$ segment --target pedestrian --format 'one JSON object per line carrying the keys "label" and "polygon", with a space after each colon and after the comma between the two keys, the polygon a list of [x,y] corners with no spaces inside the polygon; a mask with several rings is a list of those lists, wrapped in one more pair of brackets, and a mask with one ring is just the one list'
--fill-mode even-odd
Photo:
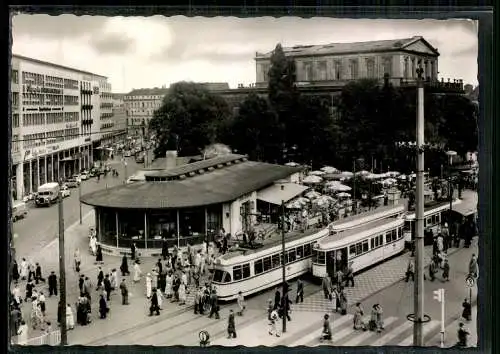
{"label": "pedestrian", "polygon": [[117,289],[119,283],[119,279],[117,271],[114,267],[111,272],[110,280],[111,284],[111,290],[113,291]]}
{"label": "pedestrian", "polygon": [[431,260],[429,267],[429,273],[430,281],[434,281],[435,279],[435,275],[437,271],[436,267],[436,263],[435,260]]}
{"label": "pedestrian", "polygon": [[173,295],[173,299],[172,302],[180,301],[179,300],[179,289],[181,282],[181,281],[178,275],[176,274],[174,274],[172,284]]}
{"label": "pedestrian", "polygon": [[341,315],[345,315],[347,314],[347,310],[348,302],[345,294],[343,290],[339,292],[339,298],[341,313]]}
{"label": "pedestrian", "polygon": [[125,279],[122,279],[122,281],[120,285],[120,289],[122,297],[122,305],[127,305],[129,304],[128,299],[128,289],[125,282]]}
{"label": "pedestrian", "polygon": [[156,293],[158,301],[158,305],[160,310],[163,310],[162,306],[164,301],[164,297],[160,289],[157,288],[156,291]]}
{"label": "pedestrian", "polygon": [[80,271],[81,261],[80,252],[79,248],[76,248],[74,254],[74,262],[75,270],[78,274]]}
{"label": "pedestrian", "polygon": [[164,237],[162,244],[162,249],[161,253],[164,261],[166,258],[169,254],[168,249],[168,244],[165,238]]}
{"label": "pedestrian", "polygon": [[330,300],[331,300],[331,291],[332,285],[330,277],[327,275],[325,275],[322,280],[322,288],[324,296],[325,299]]}
{"label": "pedestrian", "polygon": [[145,276],[146,290],[146,295],[147,299],[150,299],[152,295],[152,278],[150,273],[147,273],[146,278]]}
{"label": "pedestrian", "polygon": [[95,256],[96,256],[97,252],[97,238],[92,234],[89,240],[89,249],[92,255]]}
{"label": "pedestrian", "polygon": [[30,299],[31,299],[33,295],[34,284],[30,281],[28,281],[25,288],[25,302],[29,301],[27,300]]}
{"label": "pedestrian", "polygon": [[96,256],[96,263],[98,264],[102,264],[103,262],[103,257],[101,245],[97,245]]}
{"label": "pedestrian", "polygon": [[83,296],[83,291],[84,279],[84,275],[82,275],[84,274],[80,275],[78,282],[78,284],[81,296]]}
{"label": "pedestrian", "polygon": [[44,317],[46,314],[46,299],[43,293],[44,292],[40,292],[39,298],[38,299],[40,306],[41,311]]}
{"label": "pedestrian", "polygon": [[354,286],[354,274],[352,265],[352,261],[348,266],[345,276],[346,281],[346,285],[344,286],[348,287],[350,282],[352,285],[353,288]]}
{"label": "pedestrian", "polygon": [[203,314],[202,298],[203,296],[202,288],[201,287],[197,287],[194,299],[194,314],[199,314],[197,313]]}
{"label": "pedestrian", "polygon": [[110,301],[111,289],[112,291],[111,282],[108,274],[106,274],[104,279],[103,282],[104,288],[106,295],[106,301]]}
{"label": "pedestrian", "polygon": [[139,263],[136,261],[134,264],[134,275],[133,279],[135,283],[139,282],[141,278],[142,274],[142,272],[140,268]]}
{"label": "pedestrian", "polygon": [[299,299],[301,303],[303,303],[304,295],[304,285],[303,281],[299,278],[297,281],[297,288],[296,303],[299,303]]}
{"label": "pedestrian", "polygon": [[186,293],[186,287],[185,283],[181,282],[180,282],[178,290],[179,304],[180,305],[185,305],[186,303],[187,296]]}
{"label": "pedestrian", "polygon": [[12,279],[16,284],[19,280],[20,276],[19,272],[19,268],[16,260],[14,260],[12,266]]}
{"label": "pedestrian", "polygon": [[169,270],[165,278],[165,294],[167,299],[168,299],[172,298],[173,288],[172,290],[173,285],[173,281],[172,272],[170,271]]}
{"label": "pedestrian", "polygon": [[270,323],[269,332],[268,330],[269,335],[275,335],[276,337],[280,337],[279,328],[278,330],[277,324],[279,317],[277,309],[273,309],[271,313],[269,319],[270,319]]}
{"label": "pedestrian", "polygon": [[49,293],[49,297],[53,295],[57,296],[57,277],[54,271],[51,271],[51,273],[48,278]]}
{"label": "pedestrian", "polygon": [[477,279],[478,275],[478,265],[477,258],[475,254],[472,254],[471,259],[469,263],[469,275]]}
{"label": "pedestrian", "polygon": [[99,303],[99,307],[100,319],[104,319],[107,317],[108,309],[107,303],[105,298],[104,297],[101,293]]}
{"label": "pedestrian", "polygon": [[445,222],[442,228],[441,227],[441,232],[444,242],[443,246],[444,246],[443,250],[446,252],[451,246],[451,238],[450,231],[448,225],[449,224]]}
{"label": "pedestrian", "polygon": [[200,269],[202,256],[201,255],[201,250],[198,250],[194,258],[194,265],[197,272],[199,272],[202,270]]}
{"label": "pedestrian", "polygon": [[322,333],[320,339],[320,341],[327,340],[331,340],[332,338],[332,333],[330,324],[329,320],[329,316],[330,315],[326,314],[324,316]]}
{"label": "pedestrian", "polygon": [[97,285],[96,289],[99,290],[102,286],[102,285],[104,278],[104,274],[101,268],[102,267],[98,267],[97,284]]}
{"label": "pedestrian", "polygon": [[66,312],[66,325],[68,330],[70,330],[74,329],[74,325],[75,325],[73,312],[71,307],[68,303],[67,305]]}
{"label": "pedestrian", "polygon": [[156,289],[154,289],[151,299],[150,312],[149,316],[153,316],[153,312],[156,312],[157,317],[158,316],[160,315],[160,311],[158,303],[158,298],[156,293]]}
{"label": "pedestrian", "polygon": [[163,265],[161,259],[158,259],[158,262],[156,264],[158,274],[161,274],[163,271]]}
{"label": "pedestrian", "polygon": [[131,255],[130,258],[135,261],[136,257],[136,246],[135,242],[132,242],[130,247],[130,251]]}
{"label": "pedestrian", "polygon": [[21,296],[21,291],[18,284],[15,284],[13,289],[12,291],[12,295],[13,299],[17,305],[18,306],[20,306],[22,301]]}
{"label": "pedestrian", "polygon": [[281,301],[281,296],[280,289],[281,288],[277,287],[275,292],[274,303],[274,308],[272,309],[278,309],[280,305]]}
{"label": "pedestrian", "polygon": [[370,331],[374,331],[377,330],[378,332],[378,323],[377,321],[378,317],[377,304],[374,304],[371,311],[369,324],[368,327]]}
{"label": "pedestrian", "polygon": [[284,292],[284,294],[281,300],[281,311],[283,316],[286,316],[288,321],[290,322],[291,320],[290,313],[292,301],[290,300],[288,296],[288,292]]}
{"label": "pedestrian", "polygon": [[384,330],[383,313],[383,312],[382,308],[380,304],[376,304],[376,315],[377,331],[380,332],[383,330]]}
{"label": "pedestrian", "polygon": [[20,264],[20,274],[21,280],[25,280],[27,279],[29,270],[28,269],[28,264],[25,258],[22,258],[22,260]]}
{"label": "pedestrian", "polygon": [[120,267],[120,268],[122,275],[123,276],[130,275],[130,271],[129,273],[127,258],[126,254],[124,254]]}
{"label": "pedestrian", "polygon": [[235,320],[234,313],[232,309],[230,309],[229,312],[228,322],[227,329],[228,335],[228,339],[235,338],[237,337],[235,326]]}
{"label": "pedestrian", "polygon": [[443,271],[442,276],[444,282],[449,281],[449,276],[450,268],[448,260],[446,259],[444,262],[443,269]]}
{"label": "pedestrian", "polygon": [[408,263],[406,274],[406,278],[405,281],[408,282],[411,276],[412,281],[414,281],[415,271],[414,264],[414,260],[411,256]]}
{"label": "pedestrian", "polygon": [[11,305],[10,318],[10,322],[11,326],[10,327],[11,332],[11,337],[13,337],[17,335],[19,328],[21,324],[22,316],[22,314],[19,308],[16,304]]}
{"label": "pedestrian", "polygon": [[343,284],[344,274],[340,268],[336,273],[335,278],[335,283],[338,285],[342,286]]}
{"label": "pedestrian", "polygon": [[17,344],[23,346],[28,345],[28,327],[25,321],[23,320],[21,320],[21,324],[17,332],[18,337],[17,338]]}
{"label": "pedestrian", "polygon": [[211,318],[212,318],[213,315],[215,315],[215,319],[220,319],[219,312],[218,297],[214,288],[210,296],[210,301],[211,309],[210,313],[208,317]]}
{"label": "pedestrian", "polygon": [[358,329],[366,330],[366,328],[363,321],[364,312],[361,303],[357,302],[354,310],[353,325],[354,330],[360,330]]}
{"label": "pedestrian", "polygon": [[195,287],[196,288],[198,288],[200,285],[200,274],[199,269],[195,267],[193,274],[193,279]]}
{"label": "pedestrian", "polygon": [[90,298],[91,286],[90,280],[89,277],[85,277],[84,283],[83,286],[83,292],[85,297]]}
{"label": "pedestrian", "polygon": [[468,343],[468,337],[470,334],[467,330],[464,325],[464,323],[460,322],[459,325],[458,334],[457,332],[458,337],[458,341],[457,345],[461,347],[467,347]]}
{"label": "pedestrian", "polygon": [[239,291],[238,294],[237,302],[239,309],[240,310],[236,313],[240,316],[243,316],[244,312],[246,308],[245,301],[244,302],[244,297],[241,291]]}
{"label": "pedestrian", "polygon": [[463,309],[462,316],[466,321],[470,321],[471,319],[472,310],[471,303],[469,302],[467,298],[465,298],[463,303],[462,304]]}

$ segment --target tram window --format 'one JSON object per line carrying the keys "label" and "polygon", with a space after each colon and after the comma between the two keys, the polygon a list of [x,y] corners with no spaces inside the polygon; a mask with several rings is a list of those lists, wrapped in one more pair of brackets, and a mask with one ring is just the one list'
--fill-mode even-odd
{"label": "tram window", "polygon": [[272,256],[272,268],[276,268],[280,266],[281,264],[281,253],[280,253]]}
{"label": "tram window", "polygon": [[243,264],[242,266],[243,278],[246,279],[244,278],[249,278],[250,276],[250,266],[247,262],[247,264]]}
{"label": "tram window", "polygon": [[263,273],[264,269],[263,264],[263,260],[258,260],[254,262],[254,272],[256,275],[259,274]]}
{"label": "tram window", "polygon": [[399,240],[402,236],[402,230],[400,226],[397,230],[397,237]]}
{"label": "tram window", "polygon": [[404,224],[404,229],[408,231],[411,231],[411,221],[405,221]]}
{"label": "tram window", "polygon": [[375,246],[375,242],[376,238],[371,238],[371,249],[373,249],[377,246]]}
{"label": "tram window", "polygon": [[357,243],[356,246],[356,254],[359,255],[362,253],[362,243],[360,242],[361,243]]}
{"label": "tram window", "polygon": [[296,249],[296,258],[298,259],[303,257],[303,246],[298,246]]}
{"label": "tram window", "polygon": [[351,245],[349,248],[349,254],[352,256],[356,256],[356,245]]}
{"label": "tram window", "polygon": [[305,244],[304,247],[304,257],[307,257],[311,255],[311,244]]}
{"label": "tram window", "polygon": [[291,249],[293,250],[288,251],[287,259],[287,263],[292,262],[294,262],[296,259],[296,253],[295,249]]}
{"label": "tram window", "polygon": [[368,252],[369,248],[368,240],[364,240],[362,244],[363,250],[363,252]]}
{"label": "tram window", "polygon": [[267,271],[273,268],[272,267],[271,257],[265,257],[263,260],[263,265],[264,271]]}
{"label": "tram window", "polygon": [[438,225],[441,221],[441,212],[437,214],[436,217],[436,223],[438,223]]}
{"label": "tram window", "polygon": [[233,269],[233,278],[236,282],[237,281],[242,279],[242,266],[234,266]]}
{"label": "tram window", "polygon": [[391,231],[392,239],[392,241],[396,241],[397,239],[397,233],[396,229],[395,229]]}
{"label": "tram window", "polygon": [[383,244],[383,235],[380,235],[378,236],[379,240],[379,246],[382,246]]}
{"label": "tram window", "polygon": [[224,273],[225,272],[219,269],[217,269],[214,271],[213,280],[215,282],[222,282]]}
{"label": "tram window", "polygon": [[431,226],[432,226],[432,218],[427,218],[426,221],[426,227]]}
{"label": "tram window", "polygon": [[228,272],[224,272],[223,284],[224,283],[230,283],[231,281],[231,276]]}
{"label": "tram window", "polygon": [[391,241],[391,234],[392,233],[388,232],[386,234],[386,243],[390,243]]}
{"label": "tram window", "polygon": [[326,264],[326,252],[320,251],[318,251],[318,256],[317,263],[322,265],[325,264]]}

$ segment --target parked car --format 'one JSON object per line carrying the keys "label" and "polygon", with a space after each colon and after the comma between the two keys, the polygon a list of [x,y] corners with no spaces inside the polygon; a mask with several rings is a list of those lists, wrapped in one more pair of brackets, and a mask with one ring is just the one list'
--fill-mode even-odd
{"label": "parked car", "polygon": [[80,175],[80,177],[82,181],[90,179],[89,178],[89,176],[87,172],[82,172]]}
{"label": "parked car", "polygon": [[81,175],[77,174],[75,174],[71,177],[73,178],[80,184],[82,180],[81,177]]}
{"label": "parked car", "polygon": [[24,219],[28,215],[28,211],[27,206],[25,202],[17,201],[19,202],[14,202],[12,206],[12,221],[15,222],[20,219]]}
{"label": "parked car", "polygon": [[71,178],[67,179],[65,183],[68,186],[66,187],[73,188],[77,188],[79,186],[79,182],[74,178]]}
{"label": "parked car", "polygon": [[61,189],[61,193],[63,198],[69,197],[71,193],[70,194],[70,190],[68,186],[67,185],[63,185],[63,187]]}
{"label": "parked car", "polygon": [[128,150],[124,152],[124,157],[131,157],[131,152],[132,151]]}

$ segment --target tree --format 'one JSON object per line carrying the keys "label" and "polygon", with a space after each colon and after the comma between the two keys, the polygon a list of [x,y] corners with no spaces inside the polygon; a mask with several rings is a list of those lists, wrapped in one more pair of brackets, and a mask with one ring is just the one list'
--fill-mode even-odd
{"label": "tree", "polygon": [[199,154],[205,147],[218,141],[223,128],[230,116],[229,109],[224,99],[195,83],[189,82],[178,82],[171,86],[159,109],[155,111],[149,125],[150,131],[155,133],[159,143],[154,152],[156,156],[164,156],[167,150],[177,150],[180,155],[192,155]]}
{"label": "tree", "polygon": [[276,132],[280,130],[279,123],[276,115],[272,112],[266,99],[260,97],[255,94],[250,94],[240,105],[238,113],[234,119],[230,128],[230,133],[225,140],[233,147],[241,152],[249,155],[249,158],[259,161],[275,161],[280,158],[281,150],[279,136],[276,136]]}

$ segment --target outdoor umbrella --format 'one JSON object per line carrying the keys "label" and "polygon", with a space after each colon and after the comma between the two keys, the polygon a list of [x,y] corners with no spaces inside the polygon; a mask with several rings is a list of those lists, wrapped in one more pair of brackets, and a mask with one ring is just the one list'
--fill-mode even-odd
{"label": "outdoor umbrella", "polygon": [[338,192],[337,197],[342,198],[348,198],[352,196],[348,193],[342,192],[340,193],[339,194]]}
{"label": "outdoor umbrella", "polygon": [[363,170],[356,172],[356,174],[354,175],[359,176],[357,175],[363,176],[370,175],[370,172],[365,170]]}
{"label": "outdoor umbrella", "polygon": [[327,188],[334,191],[345,192],[350,191],[351,189],[351,187],[338,183],[336,184],[331,184],[327,186]]}
{"label": "outdoor umbrella", "polygon": [[353,173],[349,171],[344,171],[340,173],[345,177],[352,177],[353,175]]}
{"label": "outdoor umbrella", "polygon": [[387,176],[392,177],[396,177],[402,174],[396,171],[390,171],[386,173]]}
{"label": "outdoor umbrella", "polygon": [[313,199],[317,198],[321,196],[321,194],[315,191],[311,191],[305,194],[305,196],[306,198]]}
{"label": "outdoor umbrella", "polygon": [[285,166],[296,167],[301,165],[295,162],[289,162],[285,164]]}
{"label": "outdoor umbrella", "polygon": [[323,175],[322,178],[329,180],[341,180],[346,177],[346,176],[340,173],[327,173]]}
{"label": "outdoor umbrella", "polygon": [[310,176],[321,176],[325,174],[325,172],[321,171],[312,171],[307,174]]}
{"label": "outdoor umbrella", "polygon": [[291,209],[300,209],[304,206],[301,203],[296,200],[286,204],[286,208]]}
{"label": "outdoor umbrella", "polygon": [[321,177],[313,175],[308,175],[310,176],[305,177],[302,182],[305,184],[317,184],[321,182],[322,182],[323,179]]}
{"label": "outdoor umbrella", "polygon": [[334,174],[339,172],[339,170],[331,166],[325,166],[320,169],[320,170],[326,173],[330,174]]}

